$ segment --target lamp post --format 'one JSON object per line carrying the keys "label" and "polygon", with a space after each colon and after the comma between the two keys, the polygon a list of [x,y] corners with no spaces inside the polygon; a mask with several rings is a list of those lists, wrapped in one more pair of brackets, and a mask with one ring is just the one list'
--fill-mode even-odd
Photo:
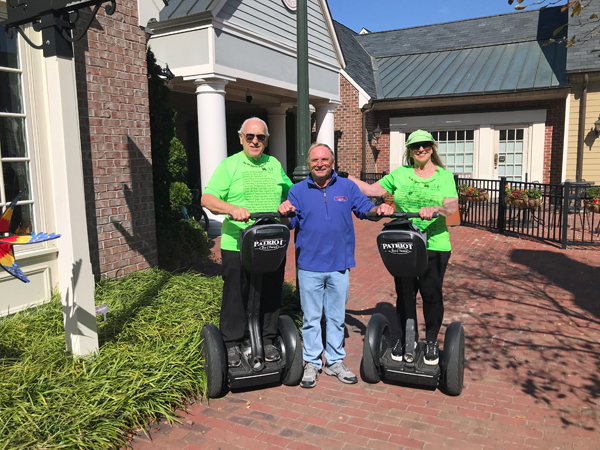
{"label": "lamp post", "polygon": [[297,125],[296,142],[297,146],[296,151],[296,167],[293,173],[293,181],[298,182],[303,180],[308,176],[309,171],[306,165],[307,151],[310,145],[310,136],[311,132],[310,125],[309,96],[308,30],[307,0],[298,0],[297,3]]}

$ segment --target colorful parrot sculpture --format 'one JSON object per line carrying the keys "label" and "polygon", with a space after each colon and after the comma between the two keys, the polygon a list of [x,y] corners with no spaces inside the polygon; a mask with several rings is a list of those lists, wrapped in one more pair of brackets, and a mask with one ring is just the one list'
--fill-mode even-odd
{"label": "colorful parrot sculpture", "polygon": [[32,233],[29,235],[15,235],[2,237],[9,232],[9,226],[16,204],[27,189],[23,189],[17,196],[8,207],[0,219],[0,265],[9,273],[27,284],[30,281],[24,274],[15,260],[14,256],[13,245],[18,244],[31,244],[58,238],[61,236],[53,233]]}

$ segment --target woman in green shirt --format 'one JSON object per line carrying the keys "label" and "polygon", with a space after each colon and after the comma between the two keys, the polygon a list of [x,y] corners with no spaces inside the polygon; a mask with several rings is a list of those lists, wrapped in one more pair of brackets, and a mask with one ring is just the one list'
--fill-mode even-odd
{"label": "woman in green shirt", "polygon": [[[427,232],[428,269],[415,280],[415,291],[412,300],[404,301],[401,278],[395,277],[395,285],[397,296],[396,309],[401,332],[400,337],[392,352],[392,358],[400,362],[403,356],[405,328],[407,319],[414,319],[416,325],[416,292],[421,291],[426,332],[425,364],[436,365],[439,361],[439,348],[437,340],[443,319],[444,311],[442,289],[444,275],[451,255],[451,246],[445,218],[458,210],[458,197],[452,172],[445,170],[437,151],[437,145],[431,134],[423,130],[418,130],[410,134],[407,140],[405,158],[408,164],[395,170],[376,183],[371,185],[349,176],[367,196],[378,197],[388,193],[393,194],[396,211],[419,213],[421,219],[414,219],[412,224]],[[439,217],[432,219],[435,212],[439,213]]]}

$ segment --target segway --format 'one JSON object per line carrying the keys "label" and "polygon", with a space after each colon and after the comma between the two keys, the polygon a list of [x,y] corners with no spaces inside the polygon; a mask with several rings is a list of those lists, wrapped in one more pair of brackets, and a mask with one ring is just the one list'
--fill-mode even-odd
{"label": "segway", "polygon": [[254,224],[240,232],[240,255],[243,266],[251,274],[249,298],[247,307],[249,340],[241,344],[241,365],[228,368],[226,348],[219,329],[212,323],[205,324],[201,332],[201,350],[204,360],[207,383],[207,396],[215,399],[224,395],[226,385],[232,390],[282,383],[286,385],[298,385],[303,374],[302,359],[302,346],[296,326],[288,315],[280,315],[278,321],[278,335],[273,343],[279,350],[281,357],[278,361],[271,362],[265,361],[260,326],[260,299],[263,273],[274,272],[280,265],[285,257],[290,235],[288,228],[274,219],[282,216],[278,213],[254,213],[249,217],[256,220]]}
{"label": "segway", "polygon": [[[463,387],[464,365],[464,329],[459,322],[452,322],[445,333],[444,349],[440,351],[440,364],[433,366],[424,364],[425,342],[415,342],[415,323],[413,319],[407,320],[403,357],[401,361],[392,360],[392,345],[389,321],[383,314],[375,313],[369,321],[364,340],[362,366],[363,378],[366,382],[375,383],[381,381],[435,388],[439,386],[449,395],[460,395]],[[395,212],[391,216],[394,220],[386,224],[376,239],[380,254],[386,268],[392,276],[402,278],[403,292],[404,298],[412,298],[414,294],[414,279],[423,273],[427,267],[426,234],[413,225],[409,219],[418,218],[418,213]],[[367,216],[374,217],[376,213],[368,213]]]}

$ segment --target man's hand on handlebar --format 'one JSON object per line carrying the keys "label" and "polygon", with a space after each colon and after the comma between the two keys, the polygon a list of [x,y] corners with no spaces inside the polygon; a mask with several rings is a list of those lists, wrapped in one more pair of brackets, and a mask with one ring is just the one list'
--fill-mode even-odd
{"label": "man's hand on handlebar", "polygon": [[287,215],[288,213],[293,212],[295,211],[295,207],[288,201],[290,200],[284,200],[278,208],[278,212],[283,216]]}
{"label": "man's hand on handlebar", "polygon": [[246,208],[236,207],[228,213],[231,217],[231,221],[232,220],[248,223],[250,217],[250,213]]}
{"label": "man's hand on handlebar", "polygon": [[384,203],[382,203],[382,204],[378,206],[377,211],[378,216],[388,216],[394,213],[394,207],[388,204]]}
{"label": "man's hand on handlebar", "polygon": [[439,212],[441,208],[437,206],[433,206],[431,207],[422,207],[419,212],[420,218],[424,220],[430,220],[434,218],[434,214]]}

